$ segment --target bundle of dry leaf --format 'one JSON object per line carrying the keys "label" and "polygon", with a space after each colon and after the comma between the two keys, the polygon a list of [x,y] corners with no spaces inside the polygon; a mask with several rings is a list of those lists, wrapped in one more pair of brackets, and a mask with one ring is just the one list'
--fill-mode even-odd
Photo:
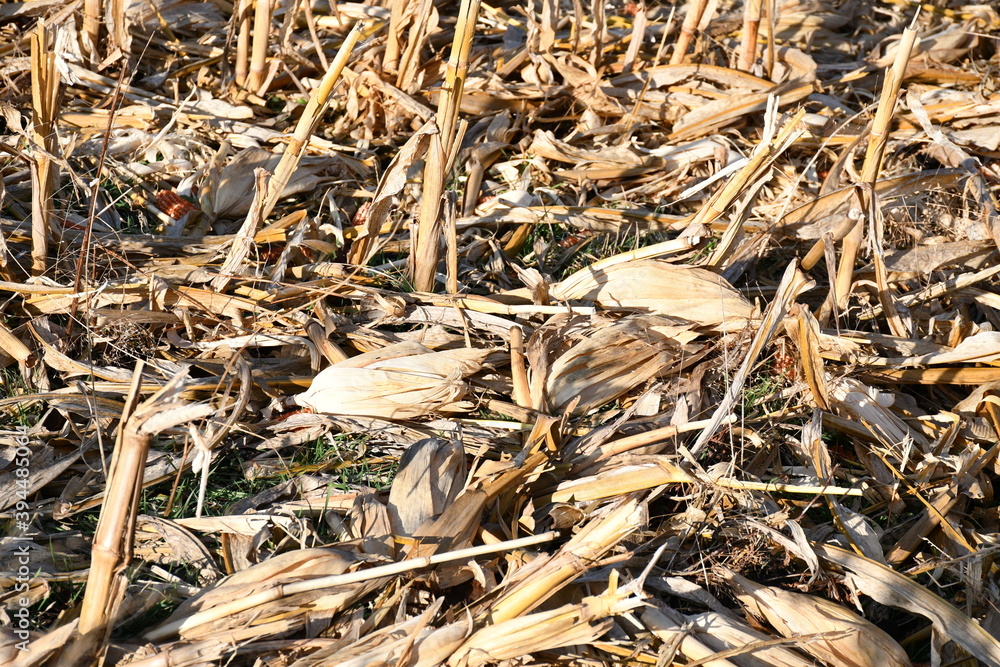
{"label": "bundle of dry leaf", "polygon": [[791,666],[1000,665],[1000,588],[997,583],[1000,410],[1000,91],[1000,13],[990,4],[768,0],[361,2],[19,0],[0,4],[0,513],[0,663],[18,665],[398,665],[584,665]]}

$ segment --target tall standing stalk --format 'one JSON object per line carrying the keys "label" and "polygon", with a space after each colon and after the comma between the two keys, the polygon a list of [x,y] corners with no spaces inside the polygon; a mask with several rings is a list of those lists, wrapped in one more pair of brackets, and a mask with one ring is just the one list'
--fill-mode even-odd
{"label": "tall standing stalk", "polygon": [[261,94],[259,90],[263,84],[265,76],[266,58],[271,25],[271,0],[256,0],[253,27],[252,51],[247,82],[247,88],[254,93]]}
{"label": "tall standing stalk", "polygon": [[748,0],[745,5],[744,11],[743,38],[739,60],[737,68],[743,71],[750,71],[756,59],[757,47],[762,5],[762,0]]}
{"label": "tall standing stalk", "polygon": [[422,198],[411,270],[415,289],[419,291],[433,291],[440,251],[441,225],[440,221],[441,199],[447,174],[456,143],[458,116],[468,70],[469,57],[481,0],[462,0],[450,57],[447,66],[444,85],[439,101],[436,121],[439,131],[432,139],[425,164]]}
{"label": "tall standing stalk", "polygon": [[689,47],[694,38],[695,31],[700,23],[705,9],[708,4],[708,0],[689,0],[686,4],[686,12],[684,20],[682,24],[681,30],[671,57],[670,64],[678,64],[682,63]]}
{"label": "tall standing stalk", "polygon": [[122,414],[121,426],[108,474],[107,489],[93,543],[91,562],[81,609],[77,635],[60,658],[60,665],[91,665],[101,663],[97,659],[125,593],[127,583],[123,566],[131,559],[135,527],[149,446],[160,431],[207,416],[216,410],[211,404],[188,404],[181,401],[179,395],[187,375],[184,370],[144,403],[136,407],[142,379],[143,364],[140,360],[134,373],[131,389]]}
{"label": "tall standing stalk", "polygon": [[238,0],[233,9],[237,14],[236,20],[238,27],[237,44],[235,64],[235,82],[238,87],[245,87],[247,82],[249,62],[250,36],[251,25],[250,12],[252,0]]}
{"label": "tall standing stalk", "polygon": [[402,32],[405,11],[407,6],[407,0],[392,0],[389,26],[383,60],[383,71],[390,73],[396,73],[399,65],[403,37]]}
{"label": "tall standing stalk", "polygon": [[102,0],[85,0],[84,4],[83,21],[83,27],[81,39],[84,53],[89,57],[92,63],[96,63],[100,60],[98,48],[101,20],[101,14],[103,5]]}
{"label": "tall standing stalk", "polygon": [[32,275],[42,275],[47,267],[48,244],[54,210],[54,193],[58,179],[58,167],[51,157],[57,152],[56,123],[58,111],[59,75],[56,69],[56,58],[50,44],[49,33],[44,20],[40,20],[31,40],[31,81],[33,142],[38,149],[31,164],[32,188]]}
{"label": "tall standing stalk", "polygon": [[[878,107],[873,122],[861,175],[862,182],[873,186],[868,190],[869,196],[875,194],[874,186],[881,169],[890,127],[895,110],[899,91],[917,34],[916,26],[919,15],[919,9],[912,22],[904,31],[898,46],[893,64],[886,72]],[[859,219],[844,238],[840,265],[837,272],[835,287],[835,300],[838,307],[842,309],[846,306],[847,300],[853,280],[854,269],[863,234],[863,225]],[[872,210],[866,201],[865,210]]]}
{"label": "tall standing stalk", "polygon": [[350,31],[320,83],[314,90],[298,122],[291,138],[270,180],[261,215],[261,220],[266,220],[272,211],[295,170],[308,143],[310,136],[326,111],[334,88],[364,30],[364,23],[359,21]]}

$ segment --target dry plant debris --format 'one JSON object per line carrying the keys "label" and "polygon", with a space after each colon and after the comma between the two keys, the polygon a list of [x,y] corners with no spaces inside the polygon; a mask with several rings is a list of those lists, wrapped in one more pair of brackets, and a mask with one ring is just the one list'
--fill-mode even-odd
{"label": "dry plant debris", "polygon": [[994,3],[788,0],[370,2],[20,0],[0,4],[0,334],[0,663],[15,665],[397,665],[584,665],[791,666],[1000,665],[1000,505],[993,489],[1000,475],[1000,14]]}

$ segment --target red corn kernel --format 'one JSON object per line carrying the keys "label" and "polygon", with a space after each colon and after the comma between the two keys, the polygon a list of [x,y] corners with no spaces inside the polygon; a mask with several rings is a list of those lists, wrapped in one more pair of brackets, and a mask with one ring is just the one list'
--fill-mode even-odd
{"label": "red corn kernel", "polygon": [[173,191],[169,190],[161,190],[156,195],[156,203],[158,208],[174,220],[178,220],[192,211],[199,210],[198,207],[180,196]]}

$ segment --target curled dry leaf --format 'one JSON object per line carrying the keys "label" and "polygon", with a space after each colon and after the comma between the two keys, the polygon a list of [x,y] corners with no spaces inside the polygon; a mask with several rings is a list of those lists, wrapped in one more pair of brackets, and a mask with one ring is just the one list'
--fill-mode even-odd
{"label": "curled dry leaf", "polygon": [[769,637],[754,630],[748,625],[728,616],[713,612],[709,612],[686,617],[697,638],[710,647],[719,652],[741,647],[746,648],[746,652],[733,657],[733,661],[746,667],[811,667],[814,663],[794,651],[782,646],[769,645]]}
{"label": "curled dry leaf", "polygon": [[803,641],[799,648],[832,665],[843,667],[907,667],[911,664],[904,650],[884,631],[845,607],[825,599],[755,583],[724,567],[722,576],[736,592],[736,596],[754,615],[765,619],[784,636],[789,638],[802,635],[819,635],[808,641]]}
{"label": "curled dry leaf", "polygon": [[[280,161],[282,155],[271,153],[263,149],[250,147],[235,155],[229,164],[218,175],[218,185],[210,195],[211,201],[206,210],[211,210],[216,217],[231,218],[239,218],[247,215],[253,201],[255,169],[264,169],[272,174]],[[331,159],[310,157],[302,160],[282,194],[283,198],[297,193],[315,189],[323,179],[319,174],[331,164]]]}
{"label": "curled dry leaf", "polygon": [[552,610],[528,614],[484,627],[471,636],[452,656],[448,662],[449,666],[466,665],[470,667],[477,667],[530,654],[536,652],[576,644],[589,644],[607,632],[613,625],[612,615],[621,614],[638,603],[633,599],[623,599],[619,594],[585,598],[582,603],[562,606]]}
{"label": "curled dry leaf", "polygon": [[[469,405],[461,402],[469,389],[463,379],[480,370],[490,351],[481,349],[458,349],[435,352],[417,343],[401,343],[379,351],[334,364],[318,374],[308,390],[294,397],[296,403],[320,413],[398,419],[420,417],[439,411],[460,411],[470,409]],[[402,356],[394,356],[398,351],[405,351]]]}
{"label": "curled dry leaf", "polygon": [[672,264],[661,260],[642,260],[618,264],[599,269],[585,268],[552,287],[550,294],[554,299],[566,301],[580,300],[593,302],[605,309],[644,311],[688,321],[698,326],[723,331],[731,331],[743,328],[754,313],[753,305],[748,301],[722,277],[708,270],[692,266]]}
{"label": "curled dry leaf", "polygon": [[415,443],[407,448],[400,460],[400,465],[390,489],[387,507],[393,533],[397,535],[410,536],[426,521],[441,513],[454,502],[465,481],[466,469],[464,450],[458,442],[429,438]]}
{"label": "curled dry leaf", "polygon": [[[198,639],[215,632],[269,622],[273,616],[287,614],[303,623],[309,614],[341,609],[359,597],[378,587],[381,580],[377,579],[326,590],[322,589],[286,596],[281,586],[348,571],[361,562],[350,553],[336,549],[310,548],[283,553],[234,574],[203,590],[197,595],[186,601],[158,628],[151,631],[148,636],[161,638],[176,632],[184,639]],[[269,602],[247,609],[241,608],[233,613],[220,613],[211,619],[204,619],[204,613],[225,608],[236,600],[241,600],[266,592],[272,592]]]}
{"label": "curled dry leaf", "polygon": [[[684,352],[693,352],[684,346],[698,335],[688,326],[680,326],[662,316],[628,316],[610,324],[601,318],[568,323],[557,333],[562,336],[556,343],[561,352],[551,363],[545,381],[545,393],[551,410],[561,412],[578,398],[574,413],[581,414],[615,400],[666,369]],[[528,345],[534,345],[546,333],[540,330]]]}

